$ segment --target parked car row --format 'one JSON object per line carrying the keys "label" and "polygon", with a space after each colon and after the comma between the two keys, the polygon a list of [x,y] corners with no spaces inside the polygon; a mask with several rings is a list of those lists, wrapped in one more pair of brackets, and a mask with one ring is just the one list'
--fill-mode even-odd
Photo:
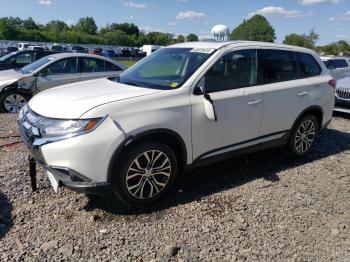
{"label": "parked car row", "polygon": [[94,55],[75,53],[63,53],[51,54],[41,58],[39,57],[45,53],[34,51],[19,51],[19,55],[14,57],[5,58],[5,66],[14,66],[18,63],[33,61],[38,57],[39,59],[19,69],[6,70],[0,71],[0,111],[15,113],[28,102],[31,97],[37,93],[50,88],[71,83],[106,77],[117,77],[125,68],[125,66],[113,60]]}
{"label": "parked car row", "polygon": [[0,44],[0,57],[14,51],[33,50],[47,50],[57,52],[67,52],[82,53],[86,53],[105,56],[110,58],[115,57],[142,57],[146,56],[146,52],[142,51],[142,48],[123,47],[113,48],[105,48],[77,45],[61,45],[56,43],[52,44],[43,44],[41,45],[33,43],[15,43],[9,42],[11,43],[4,43]]}

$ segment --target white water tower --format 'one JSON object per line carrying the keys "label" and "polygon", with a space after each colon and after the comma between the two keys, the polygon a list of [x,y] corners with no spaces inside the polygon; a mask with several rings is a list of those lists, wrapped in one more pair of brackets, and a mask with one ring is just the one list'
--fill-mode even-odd
{"label": "white water tower", "polygon": [[216,25],[212,28],[211,32],[214,37],[217,41],[223,41],[227,40],[230,32],[228,27],[226,25],[218,24],[220,25]]}

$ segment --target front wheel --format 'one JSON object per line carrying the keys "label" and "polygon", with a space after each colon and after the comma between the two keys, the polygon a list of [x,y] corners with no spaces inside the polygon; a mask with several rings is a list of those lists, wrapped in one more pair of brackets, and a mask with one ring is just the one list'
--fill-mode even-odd
{"label": "front wheel", "polygon": [[288,146],[289,152],[296,156],[303,156],[307,154],[310,150],[316,138],[318,131],[318,123],[316,118],[312,115],[306,115],[300,119],[293,129],[291,135],[289,139]]}
{"label": "front wheel", "polygon": [[30,97],[28,94],[21,92],[17,90],[10,90],[3,92],[0,96],[0,112],[14,113],[18,113],[21,108],[29,101]]}
{"label": "front wheel", "polygon": [[160,143],[151,143],[147,142],[130,148],[120,160],[118,166],[114,167],[112,181],[113,191],[117,198],[130,207],[144,206],[145,205],[155,201],[165,194],[174,182],[177,175],[178,168],[178,164],[176,156],[173,150],[167,145]]}

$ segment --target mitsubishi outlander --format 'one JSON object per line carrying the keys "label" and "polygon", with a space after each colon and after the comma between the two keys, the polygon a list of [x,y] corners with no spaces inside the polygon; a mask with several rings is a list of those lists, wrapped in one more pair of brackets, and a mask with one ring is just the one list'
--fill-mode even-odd
{"label": "mitsubishi outlander", "polygon": [[127,70],[116,78],[94,80],[71,84],[47,90],[34,96],[19,112],[19,127],[23,139],[36,161],[44,167],[55,191],[61,186],[87,194],[111,192],[123,203],[130,206],[147,205],[163,196],[171,186],[179,174],[191,168],[221,160],[240,154],[273,147],[283,146],[292,154],[301,157],[309,152],[320,130],[327,126],[332,116],[336,82],[316,53],[308,49],[270,43],[238,41],[234,42],[195,42],[178,44],[160,49]]}

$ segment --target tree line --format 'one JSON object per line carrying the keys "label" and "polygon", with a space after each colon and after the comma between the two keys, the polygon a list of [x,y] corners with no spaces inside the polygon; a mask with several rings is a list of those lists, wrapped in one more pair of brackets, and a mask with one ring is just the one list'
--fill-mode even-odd
{"label": "tree line", "polygon": [[[181,43],[187,41],[198,41],[198,36],[192,33],[186,36],[182,35],[174,36],[173,34],[162,32],[144,32],[136,25],[132,23],[115,23],[109,24],[99,29],[92,17],[81,18],[76,24],[71,25],[59,20],[53,20],[44,25],[37,23],[30,17],[24,20],[17,17],[2,17],[0,20],[0,39],[9,40],[48,42],[53,42],[79,44],[99,44],[129,46],[141,46],[147,44],[151,44],[165,46],[176,43]],[[261,15],[255,15],[249,19],[245,19],[241,24],[234,28],[229,37],[232,40],[248,40],[255,41],[274,42],[276,38],[275,30],[266,18]],[[317,46],[316,43],[320,36],[312,29],[308,34],[297,34],[293,33],[285,36],[283,43],[291,45],[300,46],[313,49],[320,53],[335,55],[342,53],[350,53],[350,46],[348,42],[343,40],[324,46]]]}
{"label": "tree line", "polygon": [[133,46],[141,46],[147,44],[161,45],[164,46],[180,42],[191,41],[198,41],[198,36],[194,34],[190,34],[186,36],[178,35],[175,39],[173,34],[160,32],[143,32],[139,27],[132,23],[116,23],[108,24],[99,30],[94,19],[90,17],[81,18],[76,24],[71,25],[59,20],[53,20],[44,25],[37,23],[30,17],[24,20],[17,17],[2,17],[0,20],[0,39],[7,40],[33,41],[42,42],[53,42],[79,44],[99,44],[110,45]]}

